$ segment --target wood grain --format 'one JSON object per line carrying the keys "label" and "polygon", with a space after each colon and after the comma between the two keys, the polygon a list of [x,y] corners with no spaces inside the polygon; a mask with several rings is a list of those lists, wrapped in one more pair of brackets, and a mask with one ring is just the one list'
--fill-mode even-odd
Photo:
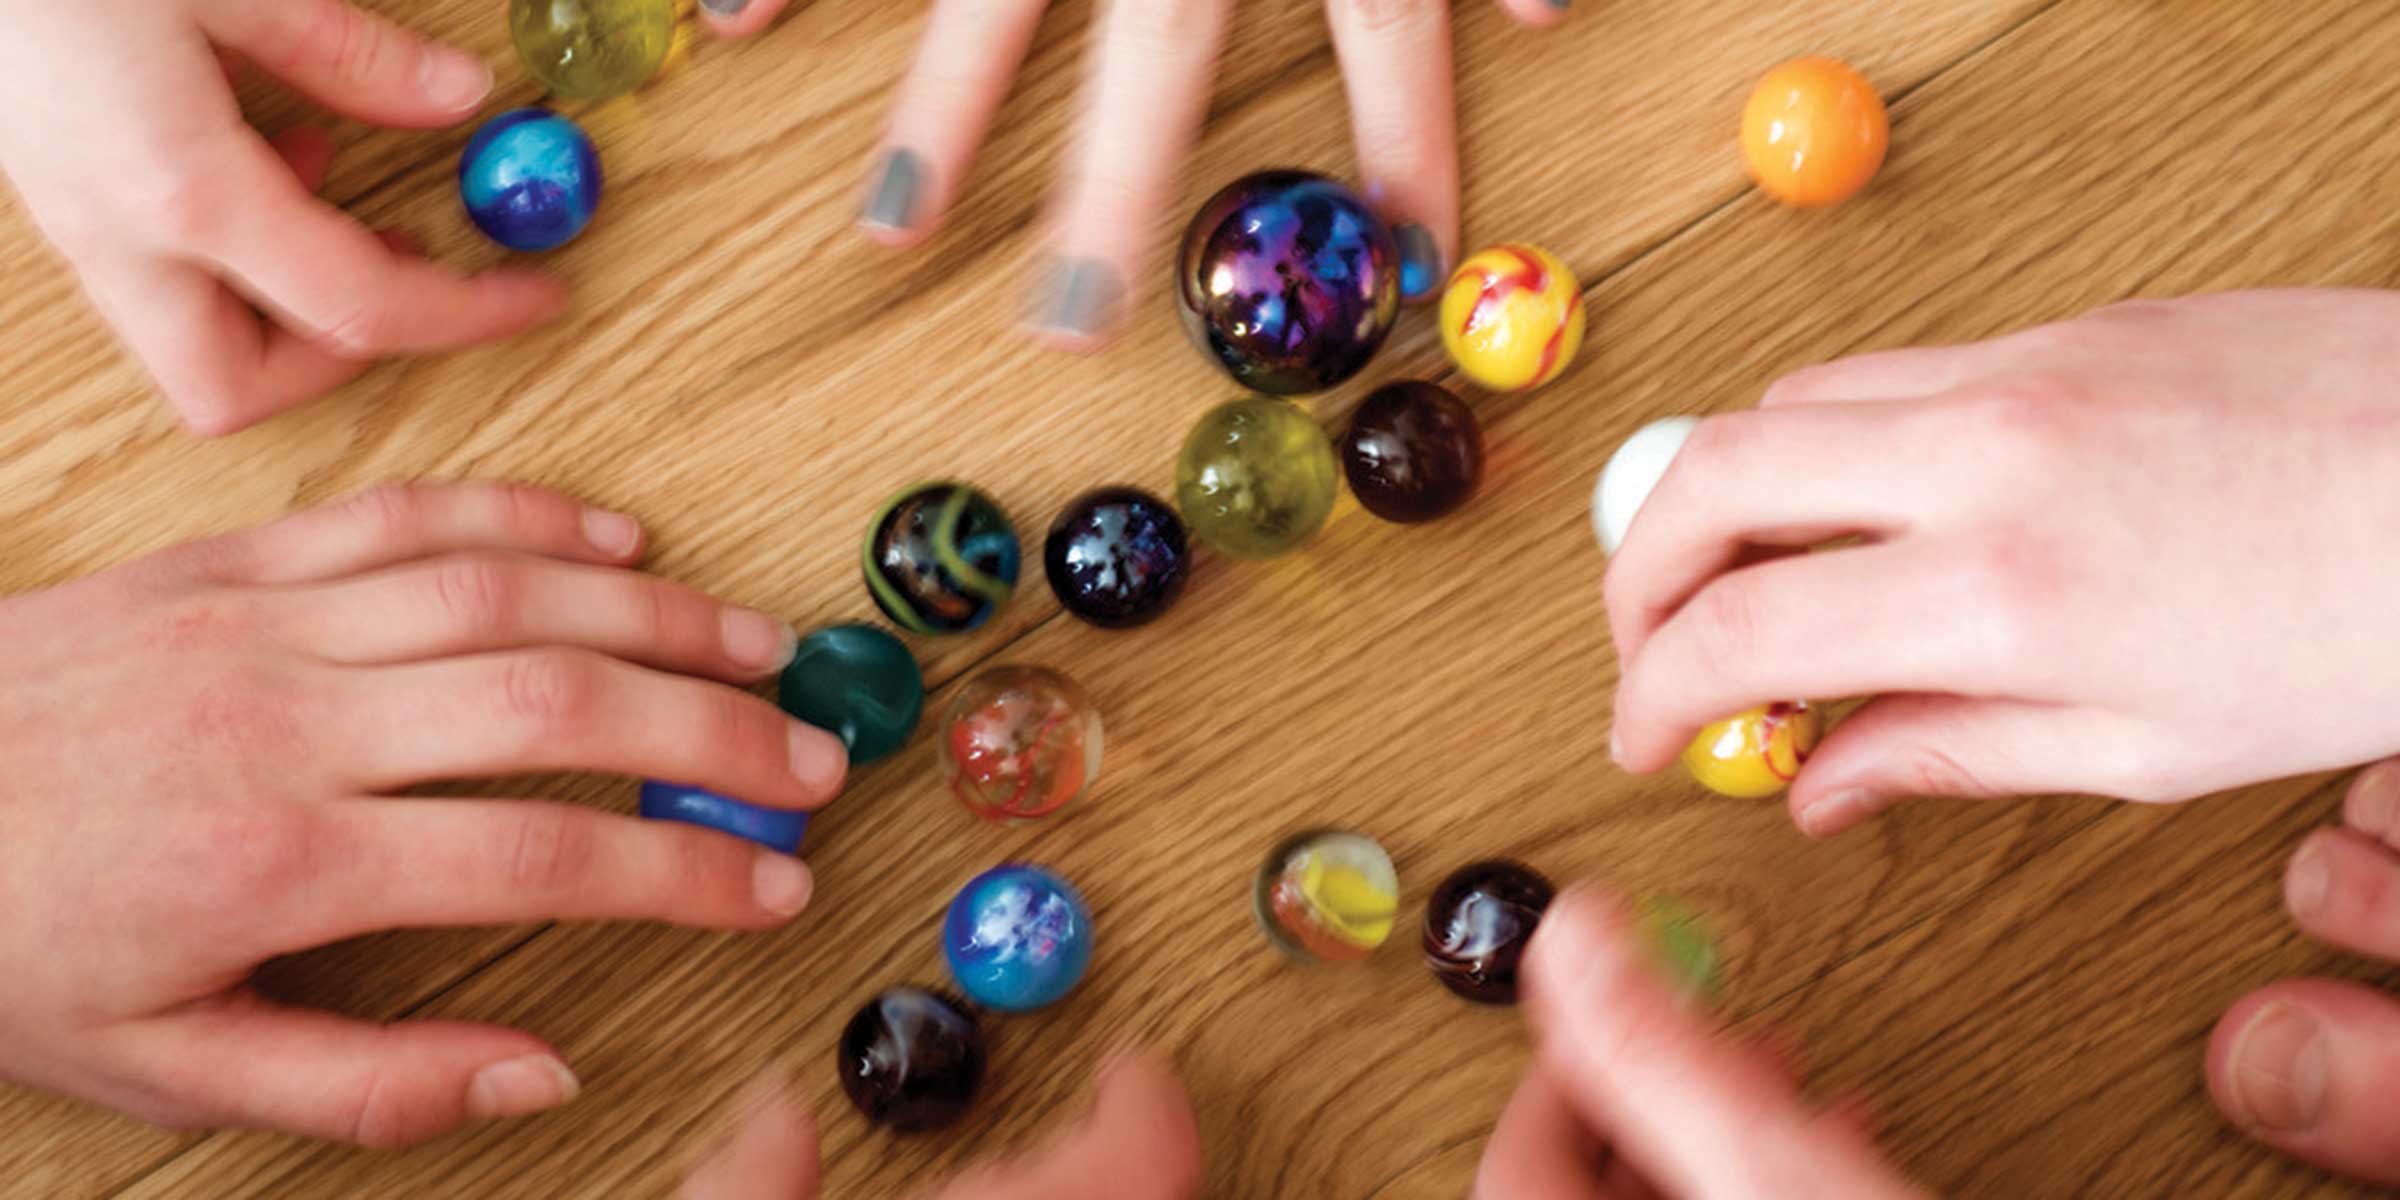
{"label": "wood grain", "polygon": [[[2199,1044],[2217,1011],[2250,985],[2325,966],[2394,983],[2394,975],[2306,948],[2278,916],[2275,883],[2287,847],[2333,808],[2322,779],[2277,785],[2163,814],[2080,801],[1919,807],[1833,846],[1802,845],[1777,808],[1706,798],[1675,778],[1625,779],[1605,765],[1609,652],[1583,501],[1606,451],[1642,420],[1746,404],[1780,370],[1855,349],[1977,337],[2118,298],[2282,281],[2400,285],[2397,15],[2335,0],[2257,6],[1923,0],[1846,4],[1610,0],[1539,36],[1470,3],[1458,15],[1470,237],[1541,240],[1593,281],[1594,338],[1570,377],[1532,399],[1483,400],[1494,478],[1467,514],[1422,530],[1383,526],[1347,500],[1306,555],[1262,566],[1209,561],[1172,621],[1120,636],[1065,622],[1037,585],[984,635],[917,646],[937,684],[984,660],[1045,662],[1076,673],[1108,713],[1110,758],[1095,796],[1057,821],[1007,832],[976,825],[933,787],[926,747],[864,772],[811,833],[819,902],[787,931],[741,937],[618,925],[386,935],[272,966],[273,991],[371,1016],[437,1015],[519,1022],[566,1049],[590,1087],[569,1111],[378,1156],[249,1134],[177,1138],[26,1093],[0,1092],[0,1195],[663,1195],[743,1078],[770,1062],[796,1071],[824,1120],[831,1196],[888,1196],[1034,1134],[1077,1104],[1087,1069],[1126,1037],[1172,1049],[1201,1104],[1214,1196],[1459,1196],[1524,1050],[1509,1014],[1467,1010],[1427,983],[1405,948],[1349,973],[1289,969],[1251,928],[1244,895],[1259,856],[1292,828],[1351,823],[1393,849],[1413,907],[1446,869],[1491,853],[1699,901],[1724,935],[1731,1014],[1805,1032],[1824,1087],[1871,1090],[1897,1156],[1925,1182],[1964,1195],[2343,1194],[2224,1131],[2199,1091]],[[1011,334],[1091,10],[1057,6],[952,226],[927,249],[894,257],[846,230],[885,98],[917,30],[916,6],[816,0],[755,44],[699,45],[661,86],[595,114],[615,189],[600,227],[550,262],[580,288],[567,323],[500,349],[382,368],[340,395],[240,438],[201,444],[175,433],[19,221],[0,229],[0,328],[0,586],[29,588],[385,479],[479,475],[548,482],[645,517],[662,572],[810,624],[868,614],[850,554],[875,500],[921,475],[960,474],[993,489],[1031,532],[1073,491],[1107,480],[1162,486],[1187,421],[1230,391],[1181,341],[1158,287],[1125,344],[1092,361],[1042,355]],[[999,1026],[978,1136],[897,1143],[867,1131],[839,1100],[828,1061],[838,1025],[876,987],[939,977],[935,924],[957,883],[1005,856],[1051,861],[1087,886],[1102,920],[1102,964],[1074,1004]],[[1729,129],[1743,90],[1765,64],[1804,50],[1849,56],[1896,97],[1893,163],[1866,198],[1829,214],[1792,215],[1745,192]],[[1185,200],[1262,161],[1349,168],[1338,81],[1314,3],[1274,0],[1244,6]],[[465,263],[487,260],[452,212],[446,179],[460,138],[348,130],[329,194]],[[409,19],[502,59],[492,6],[441,0]],[[1408,323],[1367,383],[1442,370],[1422,316]],[[629,807],[624,782],[577,778],[526,788]],[[253,110],[272,125],[297,111],[262,94]],[[1313,402],[1332,422],[1362,390]]]}

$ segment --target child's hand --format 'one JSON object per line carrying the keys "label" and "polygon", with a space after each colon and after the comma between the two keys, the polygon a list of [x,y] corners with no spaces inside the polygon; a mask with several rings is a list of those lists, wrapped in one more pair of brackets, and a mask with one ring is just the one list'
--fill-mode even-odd
{"label": "child's hand", "polygon": [[[2400,753],[2400,542],[2400,293],[2283,290],[2126,305],[1983,344],[1872,355],[1802,371],[1769,389],[1761,411],[1712,418],[1700,425],[1640,513],[1607,578],[1608,606],[1624,671],[1615,712],[1620,761],[1637,772],[1664,768],[1703,723],[1764,701],[1878,696],[1829,735],[1790,793],[1796,820],[1811,835],[1836,834],[1906,796],[2091,792],[2155,802]],[[1759,553],[1852,535],[1864,544],[1801,556]]]}
{"label": "child's hand", "polygon": [[[1195,1194],[1202,1174],[1196,1122],[1187,1095],[1166,1064],[1139,1052],[1120,1055],[1100,1071],[1095,1105],[1084,1120],[1026,1157],[985,1167],[948,1183],[929,1200],[1176,1200]],[[682,1200],[816,1200],[820,1193],[818,1139],[814,1122],[780,1081],[770,1077],[755,1085],[742,1103],[745,1112],[733,1134],[689,1177]]]}
{"label": "child's hand", "polygon": [[[2400,1126],[2393,1123],[2395,1097],[2400,1095],[2400,1001],[2347,979],[2307,979],[2276,982],[2236,1001],[2217,1027],[2207,1053],[2209,1088],[2219,1107],[2233,1124],[2281,1151],[2334,1170],[2384,1183],[2400,1183]],[[2286,905],[2303,931],[2334,946],[2400,963],[2400,762],[2387,762],[2362,773],[2351,785],[2341,826],[2313,834],[2293,855],[2284,882]]]}
{"label": "child's hand", "polygon": [[193,430],[210,435],[234,431],[335,388],[382,355],[450,349],[512,334],[564,310],[564,289],[531,270],[501,270],[466,279],[413,255],[396,236],[378,237],[311,194],[328,168],[333,146],[322,132],[298,128],[269,143],[243,121],[226,74],[240,61],[257,65],[344,116],[397,127],[447,126],[471,116],[491,88],[490,70],[470,55],[431,43],[339,0],[0,0],[0,112],[0,163],[39,225],[70,261],[87,292]]}
{"label": "child's hand", "polygon": [[[1176,174],[1203,118],[1222,34],[1236,0],[1111,0],[1098,18],[1094,66],[1084,92],[1082,120],[1049,221],[1046,261],[1036,270],[1029,326],[1040,338],[1068,349],[1092,349],[1120,324],[1134,283],[1152,276],[1147,257],[1158,216],[1175,193]],[[1327,0],[1328,14],[1347,82],[1365,194],[1392,226],[1402,253],[1403,298],[1417,301],[1437,292],[1457,251],[1459,200],[1448,0]],[[861,222],[871,236],[893,246],[928,238],[957,197],[981,142],[1026,52],[1048,0],[935,0],[916,64],[902,86],[869,183]],[[1551,25],[1564,18],[1568,0],[1501,0],[1502,7],[1528,25]]]}
{"label": "child's hand", "polygon": [[803,907],[812,882],[801,862],[713,832],[558,803],[390,797],[413,783],[584,768],[669,778],[774,806],[811,807],[835,794],[846,768],[840,742],[723,683],[767,676],[792,654],[789,626],[631,570],[642,538],[634,522],[530,487],[463,484],[384,490],[258,529],[168,551],[75,584],[0,602],[0,970],[0,1074],[177,1126],[254,1125],[383,1147],[421,1140],[465,1121],[547,1109],[573,1097],[576,1077],[541,1040],[505,1028],[429,1020],[383,1025],[275,1006],[245,986],[261,960],[366,932],[401,927],[637,917],[735,929],[777,926]]}
{"label": "child's hand", "polygon": [[1897,1200],[1920,1195],[1881,1158],[1854,1117],[1805,1105],[1791,1079],[1766,1056],[1728,1040],[1669,987],[1622,911],[1604,897],[1580,888],[1562,895],[1545,913],[1527,957],[1525,1005],[1540,1038],[1536,1060],[1492,1136],[1477,1179],[1475,1195],[1496,1200],[1635,1200],[1644,1196],[1681,1200]]}

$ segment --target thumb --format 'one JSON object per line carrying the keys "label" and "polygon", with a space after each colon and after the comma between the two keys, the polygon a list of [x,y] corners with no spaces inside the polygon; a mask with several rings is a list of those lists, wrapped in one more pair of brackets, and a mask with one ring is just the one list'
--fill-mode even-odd
{"label": "thumb", "polygon": [[482,60],[464,51],[428,40],[386,19],[339,0],[228,0],[203,7],[202,27],[211,38],[330,109],[364,122],[403,127],[437,127],[455,124],[472,114],[492,90],[492,71]]}
{"label": "thumb", "polygon": [[1553,901],[1535,935],[1527,959],[1527,1012],[1542,1033],[1540,1061],[1589,1128],[1665,1194],[1696,1200],[1789,1200],[1796,1197],[1887,1200],[1917,1195],[1852,1131],[1815,1113],[1769,1059],[1728,1040],[1685,1003],[1652,965],[1652,957],[1620,907],[1590,890],[1576,889]]}
{"label": "thumb", "polygon": [[1907,799],[1926,795],[1976,799],[2082,790],[2140,791],[2145,785],[2106,764],[2133,760],[2110,747],[2133,747],[2135,737],[2103,713],[2026,702],[1933,695],[1891,695],[1871,701],[1839,724],[1812,755],[1791,790],[1789,805],[1800,830],[1811,837],[1834,837]]}
{"label": "thumb", "polygon": [[574,1098],[581,1086],[555,1051],[532,1036],[498,1026],[417,1020],[382,1026],[310,1010],[281,1007],[243,991],[205,1007],[155,1019],[130,1031],[126,1049],[137,1063],[148,1063],[152,1085],[204,1115],[206,1123],[269,1129],[377,1148],[399,1147],[427,1140],[470,1120],[517,1116],[554,1108]]}
{"label": "thumb", "polygon": [[770,1071],[753,1081],[736,1102],[737,1116],[735,1129],[688,1178],[680,1194],[681,1200],[818,1200],[820,1185],[819,1135],[813,1120],[779,1071]]}

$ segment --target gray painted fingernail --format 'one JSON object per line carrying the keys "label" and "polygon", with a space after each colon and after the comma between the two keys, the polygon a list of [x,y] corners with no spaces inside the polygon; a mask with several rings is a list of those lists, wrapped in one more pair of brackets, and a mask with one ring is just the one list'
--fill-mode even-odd
{"label": "gray painted fingernail", "polygon": [[736,16],[746,9],[750,0],[699,0],[700,6],[713,14],[726,17]]}
{"label": "gray painted fingernail", "polygon": [[[1551,6],[1562,11],[1570,8],[1571,0],[1550,0]],[[708,0],[703,0],[704,4]]]}
{"label": "gray painted fingernail", "polygon": [[1412,223],[1398,227],[1393,233],[1400,253],[1399,283],[1403,299],[1413,301],[1431,294],[1441,283],[1443,275],[1439,249],[1428,227]]}
{"label": "gray painted fingernail", "polygon": [[886,152],[878,179],[869,197],[863,216],[864,223],[885,229],[904,231],[913,228],[923,175],[923,161],[915,152],[904,148],[894,148]]}
{"label": "gray painted fingernail", "polygon": [[1092,258],[1054,259],[1046,270],[1042,289],[1037,295],[1033,324],[1037,329],[1079,337],[1096,336],[1124,290],[1122,282],[1106,263]]}

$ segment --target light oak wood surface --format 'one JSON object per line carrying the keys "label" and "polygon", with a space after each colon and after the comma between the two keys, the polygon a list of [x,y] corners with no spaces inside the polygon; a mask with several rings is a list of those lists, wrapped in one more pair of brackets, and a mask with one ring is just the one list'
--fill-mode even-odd
{"label": "light oak wood surface", "polygon": [[[824,1122],[830,1197],[898,1196],[1071,1114],[1103,1053],[1135,1037],[1172,1052],[1199,1102],[1212,1197],[1459,1197],[1526,1051],[1514,1014],[1468,1008],[1431,984],[1406,943],[1349,972],[1293,969],[1254,930],[1245,897],[1259,857],[1292,829],[1344,823],[1381,837],[1400,863],[1411,918],[1440,874],[1485,855],[1699,902],[1722,935],[1728,1015],[1802,1034],[1819,1090],[1871,1092],[1893,1155],[1929,1187],[1968,1196],[2344,1196],[2354,1189],[2250,1146],[2207,1106],[2199,1053],[2223,1005],[2269,979],[2322,971],[2400,985],[2400,973],[2310,946],[2280,916],[2277,881],[2288,849],[2337,809],[2338,780],[2297,780],[2162,811],[2067,799],[1983,805],[1925,802],[1831,845],[1800,840],[1779,806],[1711,798],[1678,777],[1626,778],[1604,752],[1614,674],[1585,503],[1613,444],[1649,418],[1746,406],[1780,371],[1857,350],[1982,337],[2117,299],[2264,284],[2400,285],[2400,10],[2369,0],[1784,0],[1581,0],[1565,29],[1534,34],[1466,0],[1456,16],[1469,242],[1539,241],[1586,280],[1593,334],[1567,378],[1527,398],[1472,396],[1491,437],[1488,489],[1462,516],[1423,529],[1382,525],[1347,498],[1306,553],[1264,565],[1208,559],[1170,620],[1116,635],[1065,619],[1037,580],[982,634],[914,643],[937,690],[984,661],[1047,663],[1078,676],[1107,713],[1109,757],[1094,795],[1054,820],[1011,830],[977,824],[936,787],[927,744],[865,770],[810,831],[818,900],[786,931],[739,936],[624,925],[395,933],[270,966],[271,992],[371,1017],[431,1015],[520,1023],[566,1050],[588,1091],[563,1111],[378,1155],[256,1134],[168,1134],[60,1100],[0,1089],[0,1196],[664,1196],[745,1078],[772,1063],[796,1072]],[[659,572],[812,625],[873,614],[856,577],[855,539],[882,496],[922,477],[961,475],[995,492],[1034,539],[1067,496],[1101,482],[1164,488],[1187,423],[1234,390],[1182,342],[1160,266],[1125,340],[1090,360],[1042,353],[1014,333],[1092,17],[1088,0],[1059,2],[947,230],[914,252],[876,250],[851,231],[863,170],[923,9],[886,0],[804,0],[772,34],[740,46],[696,41],[659,85],[588,114],[612,174],[601,222],[546,263],[577,285],[576,311],[557,327],[480,352],[391,365],[306,410],[217,443],[181,435],[18,214],[0,229],[0,589],[26,590],[391,479],[493,477],[549,484],[643,517]],[[991,862],[1032,857],[1082,881],[1099,912],[1100,958],[1085,988],[1057,1010],[992,1025],[993,1081],[966,1132],[903,1142],[869,1131],[838,1095],[831,1056],[839,1025],[879,986],[941,979],[935,929],[956,884]],[[1340,84],[1317,0],[1247,0],[1233,26],[1206,134],[1161,234],[1222,181],[1265,164],[1353,170]],[[1869,194],[1825,214],[1782,211],[1747,189],[1733,132],[1742,96],[1766,66],[1802,52],[1848,57],[1893,100],[1893,159]],[[495,261],[454,209],[455,134],[344,129],[328,196],[465,264]],[[386,0],[379,7],[500,63],[505,101],[526,102],[495,0]],[[1332,426],[1375,382],[1448,377],[1426,315],[1414,312],[1363,381],[1309,403]],[[630,809],[628,781],[533,780],[520,789]],[[271,127],[303,110],[261,91],[252,108]]]}

